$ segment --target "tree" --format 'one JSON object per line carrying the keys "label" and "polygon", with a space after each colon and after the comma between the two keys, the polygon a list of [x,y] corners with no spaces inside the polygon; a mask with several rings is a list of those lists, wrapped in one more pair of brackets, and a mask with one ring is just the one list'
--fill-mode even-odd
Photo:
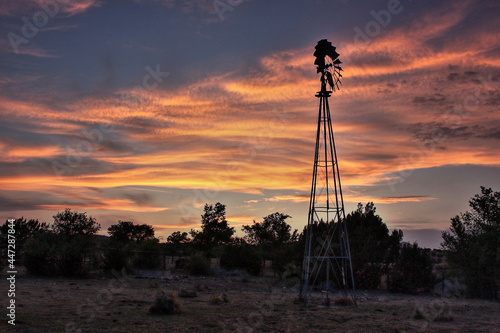
{"label": "tree", "polygon": [[96,233],[100,230],[100,226],[93,217],[87,217],[86,213],[72,212],[70,208],[66,208],[64,212],[59,212],[53,216],[54,220],[54,223],[52,227],[53,231],[57,234],[66,236],[83,235],[92,235]]}
{"label": "tree", "polygon": [[[62,274],[66,276],[83,276],[89,273],[95,252],[95,240],[93,236],[101,228],[94,218],[88,216],[84,213],[73,212],[68,208],[63,212],[59,212],[53,216],[54,220],[51,232],[38,234],[30,239],[29,248],[25,250],[28,255],[25,259],[25,264],[27,269],[34,268],[30,271],[35,274],[40,273],[40,270],[35,267],[46,264],[52,268],[50,272],[46,271],[41,274]],[[34,261],[39,261],[35,265]]]}
{"label": "tree", "polygon": [[[297,250],[298,230],[292,231],[292,227],[285,221],[292,216],[277,212],[264,217],[262,222],[257,222],[253,221],[253,225],[247,225],[242,227],[242,231],[246,232],[245,240],[250,244],[258,246],[265,255],[265,258],[272,259],[273,267],[275,273],[282,273],[287,265],[293,261],[297,261]],[[303,251],[303,247],[299,252],[301,257]]]}
{"label": "tree", "polygon": [[112,248],[107,251],[105,255],[105,262],[108,269],[120,270],[124,268],[129,269],[131,264],[136,268],[145,269],[153,269],[158,267],[161,261],[161,256],[162,249],[157,238],[156,239],[154,229],[151,225],[145,224],[136,224],[126,221],[118,221],[118,223],[110,226],[107,230],[112,242]]}
{"label": "tree", "polygon": [[220,263],[221,267],[228,269],[245,269],[249,273],[253,275],[260,275],[262,268],[262,257],[261,253],[256,246],[251,245],[244,242],[236,242],[226,246],[223,251],[221,255]]}
{"label": "tree", "polygon": [[27,271],[32,274],[45,276],[56,275],[61,273],[59,269],[58,262],[61,251],[61,237],[55,233],[48,231],[50,232],[39,233],[34,235],[27,240],[24,248],[23,263]]}
{"label": "tree", "polygon": [[201,248],[208,251],[207,255],[210,255],[213,248],[218,245],[230,243],[232,237],[235,232],[233,227],[229,227],[228,223],[225,216],[225,205],[218,202],[214,205],[205,204],[204,209],[204,213],[201,217],[201,231],[191,230],[190,233],[193,238],[193,243],[200,245]]}
{"label": "tree", "polygon": [[368,202],[363,209],[363,204],[358,203],[357,210],[352,212],[347,215],[345,220],[348,232],[352,259],[354,268],[360,268],[369,263],[383,263],[388,255],[388,249],[393,248],[399,248],[399,243],[403,235],[401,230],[395,231],[389,236],[389,229],[380,216],[376,214],[376,208],[373,202]]}
{"label": "tree", "polygon": [[[27,220],[22,217],[14,220],[13,227],[15,231],[16,243],[16,247],[15,249],[17,258],[20,258],[24,244],[30,238],[39,233],[48,231],[49,227],[47,223],[43,222],[33,219]],[[0,228],[0,232],[2,236],[1,239],[2,248],[7,248],[7,234],[11,224],[7,220]]]}
{"label": "tree", "polygon": [[498,292],[497,287],[500,275],[500,192],[493,192],[491,188],[481,187],[481,194],[477,194],[468,202],[472,210],[456,216],[451,219],[451,228],[442,234],[443,241],[441,245],[447,252],[447,260],[452,269],[464,277],[468,289],[469,297],[498,298]]}
{"label": "tree", "polygon": [[108,228],[108,233],[112,240],[120,243],[124,243],[133,242],[138,243],[146,241],[155,239],[155,234],[154,229],[151,225],[143,224],[135,224],[132,222],[123,221],[119,221],[118,224],[112,225]]}
{"label": "tree", "polygon": [[380,282],[380,277],[384,270],[384,264],[390,262],[396,262],[399,255],[400,244],[403,234],[401,230],[394,230],[391,235],[387,226],[379,215],[376,214],[376,208],[373,202],[369,202],[363,207],[362,203],[358,203],[357,209],[346,216],[345,221],[348,232],[351,256],[356,283],[358,288],[369,289],[377,288]]}
{"label": "tree", "polygon": [[189,233],[185,232],[176,231],[167,237],[167,242],[171,243],[177,246],[180,244],[184,243],[188,243],[192,239],[188,238],[188,234]]}
{"label": "tree", "polygon": [[246,234],[246,239],[248,243],[256,245],[270,244],[273,246],[278,246],[284,243],[297,241],[298,237],[298,230],[291,231],[291,226],[285,220],[291,216],[277,212],[264,217],[261,223],[253,221],[253,225],[246,225],[241,228]]}
{"label": "tree", "polygon": [[401,252],[398,259],[395,264],[391,269],[388,275],[388,290],[392,292],[415,293],[429,291],[435,285],[435,280],[432,272],[433,266],[429,250],[426,250],[419,248],[417,243],[411,244],[404,244],[401,248]]}

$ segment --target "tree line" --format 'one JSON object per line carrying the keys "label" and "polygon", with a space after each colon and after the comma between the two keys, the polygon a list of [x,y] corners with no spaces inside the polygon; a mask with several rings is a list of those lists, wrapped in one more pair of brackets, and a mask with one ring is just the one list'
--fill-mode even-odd
{"label": "tree line", "polygon": [[[165,256],[178,257],[177,267],[188,270],[192,274],[205,275],[211,273],[210,258],[219,258],[221,267],[228,269],[242,269],[253,275],[261,275],[264,260],[271,260],[275,274],[282,279],[292,276],[299,278],[304,254],[306,227],[300,233],[286,222],[291,216],[278,212],[263,217],[262,221],[242,226],[243,237],[236,237],[234,227],[230,226],[226,218],[226,205],[218,203],[204,205],[200,229],[187,232],[175,231],[163,242],[155,236],[155,230],[151,225],[120,221],[107,229],[109,237],[95,237],[101,227],[93,217],[67,209],[54,215],[53,224],[20,218],[14,220],[17,242],[17,259],[21,258],[29,273],[40,275],[87,276],[95,267],[107,270],[121,270],[162,268],[165,263]],[[400,229],[391,231],[376,212],[376,206],[371,201],[364,206],[360,203],[355,211],[345,217],[349,237],[355,282],[358,289],[373,289],[379,287],[381,275],[387,276],[388,291],[413,293],[431,290],[437,280],[432,273],[433,265],[429,252],[413,244],[402,243],[403,233]],[[470,297],[497,298],[500,261],[500,193],[481,187],[481,192],[470,200],[472,211],[452,217],[450,230],[443,233],[443,248],[452,273],[467,285]],[[311,227],[319,234],[332,230],[328,221],[320,221]],[[6,244],[7,220],[0,228],[2,233],[1,242]]]}

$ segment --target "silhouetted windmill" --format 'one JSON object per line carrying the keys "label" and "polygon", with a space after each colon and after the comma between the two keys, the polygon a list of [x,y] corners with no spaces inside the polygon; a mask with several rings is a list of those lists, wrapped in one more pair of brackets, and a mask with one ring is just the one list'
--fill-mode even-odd
{"label": "silhouetted windmill", "polygon": [[318,42],[314,55],[316,59],[314,63],[317,67],[317,73],[321,74],[321,89],[315,96],[319,98],[319,110],[317,127],[316,142],[310,199],[305,252],[303,267],[300,297],[307,306],[312,288],[321,288],[324,303],[329,303],[329,293],[335,290],[342,290],[345,296],[350,296],[355,304],[355,290],[348,236],[345,220],[345,215],[342,190],[328,100],[332,92],[340,88],[341,69],[336,48],[324,38]]}

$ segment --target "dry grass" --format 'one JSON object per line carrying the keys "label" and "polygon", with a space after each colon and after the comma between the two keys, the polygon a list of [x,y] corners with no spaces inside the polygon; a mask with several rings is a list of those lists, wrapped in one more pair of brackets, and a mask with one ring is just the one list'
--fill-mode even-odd
{"label": "dry grass", "polygon": [[176,293],[173,291],[168,291],[164,292],[160,292],[156,299],[154,303],[150,308],[149,311],[150,314],[157,315],[180,314],[182,311],[183,313],[183,308],[177,297]]}
{"label": "dry grass", "polygon": [[352,299],[347,297],[342,297],[340,298],[336,298],[334,301],[334,305],[341,306],[353,306],[354,304]]}
{"label": "dry grass", "polygon": [[211,304],[216,304],[227,303],[228,301],[227,296],[224,294],[220,294],[218,295],[214,295],[209,298],[208,302]]}
{"label": "dry grass", "polygon": [[[8,325],[4,319],[0,324],[0,332],[47,333],[76,332],[80,329],[82,333],[126,332],[130,333],[149,332],[193,332],[212,333],[244,331],[263,332],[414,332],[498,332],[499,302],[457,299],[442,300],[437,297],[397,295],[378,292],[358,293],[358,305],[347,307],[322,307],[320,295],[311,301],[308,308],[294,302],[298,291],[281,288],[272,278],[254,278],[249,282],[234,281],[230,279],[211,277],[182,277],[172,280],[154,280],[153,285],[149,279],[52,279],[18,276],[16,283],[16,327]],[[148,313],[159,292],[166,290],[191,290],[197,286],[204,286],[196,298],[182,298],[183,312],[167,316],[153,316]],[[224,293],[231,302],[218,302],[215,307],[210,300],[215,294],[218,298]],[[421,316],[415,317],[415,309],[419,309]],[[6,293],[3,293],[2,303],[6,303]]]}

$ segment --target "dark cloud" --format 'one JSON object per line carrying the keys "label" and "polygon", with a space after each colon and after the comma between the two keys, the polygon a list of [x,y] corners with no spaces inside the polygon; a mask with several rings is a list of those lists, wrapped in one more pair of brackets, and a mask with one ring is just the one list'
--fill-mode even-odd
{"label": "dark cloud", "polygon": [[500,139],[500,131],[495,127],[488,128],[481,125],[472,125],[456,126],[454,127],[445,125],[442,123],[433,122],[431,123],[422,123],[416,124],[411,127],[415,139],[423,141],[444,141],[454,139],[459,139],[463,140],[472,138],[489,139]]}
{"label": "dark cloud", "polygon": [[[500,106],[500,91],[498,90],[494,91],[492,91],[488,92],[488,96],[484,103],[489,106]],[[496,112],[499,110],[492,110],[492,112]]]}
{"label": "dark cloud", "polygon": [[485,132],[487,133],[476,136],[479,138],[492,139],[500,139],[500,130],[498,129],[491,129],[488,131]]}
{"label": "dark cloud", "polygon": [[432,106],[443,106],[448,105],[451,103],[446,99],[448,98],[444,95],[440,93],[435,93],[433,94],[429,94],[422,96],[418,96],[414,97],[412,103],[417,105]]}
{"label": "dark cloud", "polygon": [[129,193],[123,193],[123,197],[128,199],[132,201],[138,205],[139,206],[146,206],[151,205],[154,203],[155,199],[153,196],[147,193],[133,193],[127,192]]}
{"label": "dark cloud", "polygon": [[154,132],[160,130],[164,130],[170,128],[174,126],[174,122],[168,121],[160,117],[154,117],[154,115],[149,116],[135,116],[125,117],[120,120],[119,124],[116,125],[118,129],[123,130],[127,133],[137,133],[137,134]]}
{"label": "dark cloud", "polygon": [[56,176],[69,177],[106,174],[121,170],[128,170],[136,167],[133,165],[127,165],[122,163],[117,164],[79,155],[68,154],[56,156],[52,158],[30,158],[23,161],[10,162],[4,161],[0,161],[0,177],[5,178],[16,176]]}
{"label": "dark cloud", "polygon": [[473,71],[464,71],[460,72],[455,72],[449,73],[446,80],[450,82],[464,84],[470,82],[477,84],[481,84],[483,82],[478,78],[480,74],[480,73]]}
{"label": "dark cloud", "polygon": [[382,67],[399,66],[410,61],[410,59],[402,56],[396,52],[389,52],[377,51],[371,52],[367,50],[353,52],[349,57],[349,62],[361,67],[367,66],[371,68]]}
{"label": "dark cloud", "polygon": [[409,196],[397,196],[381,197],[381,199],[396,199],[394,200],[401,199],[431,199],[432,197],[424,195],[413,195]]}
{"label": "dark cloud", "polygon": [[374,153],[359,152],[355,154],[350,154],[348,155],[350,160],[355,160],[359,161],[366,160],[366,161],[371,160],[383,160],[388,161],[396,159],[400,156],[396,154],[392,154],[382,153],[378,154]]}
{"label": "dark cloud", "polygon": [[44,192],[38,191],[5,191],[0,198],[0,211],[38,210],[43,209],[43,206],[50,205],[54,205],[70,207],[89,205],[99,205],[101,201],[97,198],[89,198],[79,194],[76,195],[67,190],[62,190],[52,189]]}
{"label": "dark cloud", "polygon": [[[24,197],[18,197],[14,196],[11,192],[5,192],[4,190],[4,195],[0,195],[0,211],[8,211],[31,210],[35,210],[39,209],[38,205],[40,201],[36,202],[32,199]],[[35,194],[31,193],[29,194],[32,196]]]}
{"label": "dark cloud", "polygon": [[486,128],[480,125],[466,125],[453,127],[437,122],[431,122],[427,123],[418,123],[410,126],[409,129],[414,134],[413,138],[419,141],[426,142],[441,142],[453,140],[464,140],[474,138],[497,138],[499,130],[495,128]]}

